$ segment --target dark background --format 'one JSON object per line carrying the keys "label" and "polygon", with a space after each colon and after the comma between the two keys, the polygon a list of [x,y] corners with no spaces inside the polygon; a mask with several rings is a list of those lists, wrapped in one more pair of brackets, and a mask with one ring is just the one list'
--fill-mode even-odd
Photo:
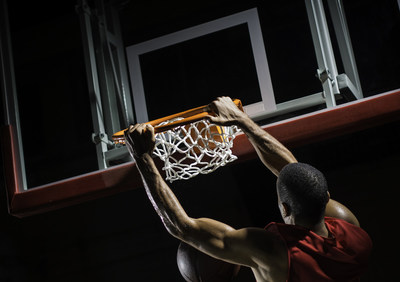
{"label": "dark background", "polygon": [[[178,242],[167,233],[152,208],[143,190],[135,190],[44,214],[18,219],[8,214],[5,190],[2,182],[0,204],[0,281],[182,281],[175,262]],[[95,170],[97,164],[94,145],[90,141],[92,126],[79,23],[75,9],[75,1],[39,1],[8,1],[12,40],[28,179],[31,187]],[[291,148],[299,161],[309,163],[321,169],[327,175],[332,197],[350,207],[373,239],[374,248],[369,269],[362,281],[396,281],[398,277],[396,267],[398,248],[394,234],[397,220],[397,195],[400,154],[400,125],[398,120],[376,127],[316,143],[311,140],[309,145]],[[303,1],[265,5],[264,1],[204,1],[126,1],[120,13],[124,40],[126,46],[249,8],[258,7],[277,102],[290,99],[294,92],[306,95],[321,91],[320,83],[314,76],[317,67]],[[237,162],[206,176],[200,176],[188,181],[174,183],[172,187],[190,216],[215,218],[236,227],[255,226],[262,227],[272,220],[280,221],[274,193],[275,178],[256,160],[245,162]],[[359,1],[344,1],[364,95],[369,96],[399,88],[399,9],[396,1]],[[249,270],[242,269],[237,281],[254,281]]]}

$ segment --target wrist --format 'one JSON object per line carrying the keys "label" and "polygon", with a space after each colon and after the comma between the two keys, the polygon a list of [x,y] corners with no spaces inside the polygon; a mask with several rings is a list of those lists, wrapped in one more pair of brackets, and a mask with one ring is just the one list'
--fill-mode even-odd
{"label": "wrist", "polygon": [[151,154],[149,153],[144,153],[140,154],[135,154],[133,155],[133,159],[134,159],[136,163],[141,164],[145,164],[149,163],[150,159],[151,161],[153,160]]}
{"label": "wrist", "polygon": [[147,152],[143,152],[145,153],[138,154],[138,155],[134,157],[139,159],[142,160],[147,160],[152,159],[152,157],[151,153]]}
{"label": "wrist", "polygon": [[136,165],[136,166],[139,170],[141,172],[142,176],[146,176],[153,175],[154,172],[158,171],[155,164],[152,156],[148,153],[143,153],[140,157],[138,156],[134,158]]}
{"label": "wrist", "polygon": [[248,131],[254,123],[253,121],[246,113],[242,112],[242,114],[236,118],[236,125],[242,129],[244,131]]}

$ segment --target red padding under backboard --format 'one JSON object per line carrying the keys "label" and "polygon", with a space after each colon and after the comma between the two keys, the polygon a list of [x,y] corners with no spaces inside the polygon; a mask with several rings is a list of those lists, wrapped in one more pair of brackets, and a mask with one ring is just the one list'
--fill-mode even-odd
{"label": "red padding under backboard", "polygon": [[[133,162],[63,180],[27,190],[23,190],[20,186],[20,170],[17,155],[17,148],[13,127],[7,124],[2,131],[2,141],[4,168],[10,214],[22,217],[53,210],[124,191],[142,187],[141,178]],[[400,119],[400,90],[387,93],[364,99],[333,108],[316,112],[280,122],[262,126],[267,131],[289,148],[303,145],[376,126],[388,122]],[[255,151],[245,135],[241,134],[235,139],[233,152],[238,156],[240,161],[245,161],[256,157]]]}

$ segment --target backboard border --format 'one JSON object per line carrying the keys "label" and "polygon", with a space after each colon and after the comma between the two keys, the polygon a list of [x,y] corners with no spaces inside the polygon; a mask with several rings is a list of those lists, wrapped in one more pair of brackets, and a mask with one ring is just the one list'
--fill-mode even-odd
{"label": "backboard border", "polygon": [[132,93],[135,109],[137,122],[141,123],[149,121],[147,110],[140,60],[140,56],[144,54],[180,43],[216,32],[243,24],[247,24],[249,32],[250,38],[261,96],[261,101],[248,105],[244,105],[245,110],[251,117],[276,110],[276,105],[264,42],[260,23],[257,8],[253,8],[238,13],[201,24],[175,32],[140,43],[126,47],[126,51],[132,89]]}
{"label": "backboard border", "polygon": [[[1,131],[1,139],[5,180],[8,202],[9,214],[18,217],[25,217],[50,211],[130,190],[137,189],[143,186],[140,175],[136,168],[135,164],[131,162],[56,182],[32,188],[28,190],[22,191],[19,186],[18,176],[20,172],[17,154],[18,143],[15,137],[16,131],[12,125],[4,125]],[[292,148],[355,132],[390,122],[400,120],[400,88],[389,92],[352,102],[332,108],[319,111],[283,121],[266,125],[262,127],[285,145]],[[236,136],[233,153],[239,157],[239,162],[244,162],[256,158],[256,152],[244,134]]]}

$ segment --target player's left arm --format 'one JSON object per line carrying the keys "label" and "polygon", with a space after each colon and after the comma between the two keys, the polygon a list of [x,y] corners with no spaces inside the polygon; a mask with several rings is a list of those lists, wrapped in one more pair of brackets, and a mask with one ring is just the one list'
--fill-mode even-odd
{"label": "player's left arm", "polygon": [[[268,250],[276,250],[272,239],[268,241],[269,235],[264,229],[241,229],[237,230],[230,226],[221,222],[207,218],[193,218],[189,217],[170,188],[163,179],[149,154],[144,154],[141,158],[137,159],[136,163],[142,176],[147,194],[153,206],[163,223],[168,232],[173,236],[185,242],[199,250],[211,256],[236,264],[244,265],[253,268],[257,267],[257,263],[268,257]],[[268,245],[270,247],[260,248],[258,242],[262,242],[263,245]],[[261,253],[261,249],[267,250]]]}
{"label": "player's left arm", "polygon": [[154,208],[165,226],[170,233],[176,233],[180,225],[179,222],[184,222],[187,218],[186,214],[179,202],[160,174],[151,156],[155,143],[154,128],[150,125],[142,124],[138,124],[134,126],[131,125],[125,133],[125,139],[128,150],[135,161],[141,176],[147,194]]}
{"label": "player's left arm", "polygon": [[208,105],[208,107],[214,114],[207,117],[212,122],[221,125],[235,125],[241,128],[246,135],[256,151],[259,158],[269,170],[277,176],[278,176],[282,168],[288,164],[297,162],[296,158],[293,155],[285,146],[254,122],[247,114],[242,111],[233,103],[231,98],[227,97],[220,97]]}
{"label": "player's left arm", "polygon": [[176,237],[182,240],[203,252],[214,257],[234,264],[238,264],[254,268],[264,268],[268,269],[268,265],[272,265],[281,260],[281,256],[286,254],[282,250],[284,247],[282,242],[277,238],[263,229],[259,228],[249,228],[235,229],[230,226],[218,221],[212,219],[206,218],[193,219],[189,218],[190,223],[185,226],[183,232]]}
{"label": "player's left arm", "polygon": [[[170,188],[166,183],[160,174],[151,156],[151,153],[154,147],[154,131],[152,127],[147,125],[138,125],[130,127],[125,135],[126,141],[129,151],[134,159],[139,170],[148,196],[153,206],[169,233],[175,237],[212,256],[226,261],[251,267],[256,267],[257,257],[261,257],[260,248],[255,246],[259,242],[263,242],[263,244],[268,244],[268,236],[263,229],[246,229],[236,230],[228,225],[211,219],[202,218],[198,219],[189,217]],[[273,248],[272,239],[271,241],[271,249]],[[249,240],[250,237],[255,239]]]}

